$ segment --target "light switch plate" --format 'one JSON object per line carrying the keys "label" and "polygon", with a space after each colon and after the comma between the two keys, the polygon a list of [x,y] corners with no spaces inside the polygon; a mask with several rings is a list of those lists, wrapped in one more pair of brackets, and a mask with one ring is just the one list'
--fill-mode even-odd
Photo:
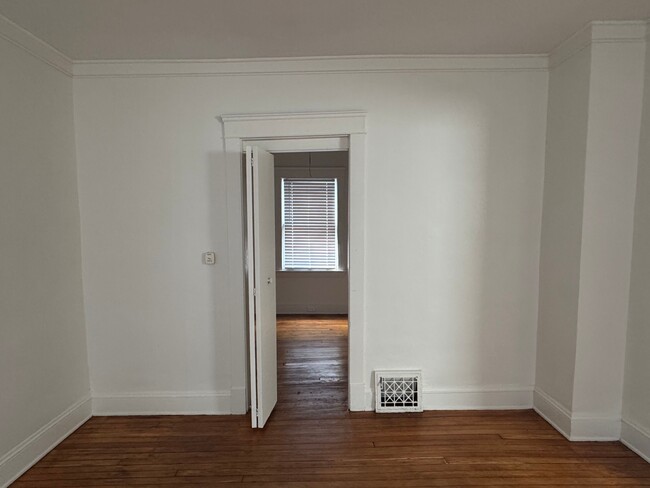
{"label": "light switch plate", "polygon": [[206,252],[204,253],[203,254],[203,263],[207,265],[214,265],[216,261],[215,252]]}

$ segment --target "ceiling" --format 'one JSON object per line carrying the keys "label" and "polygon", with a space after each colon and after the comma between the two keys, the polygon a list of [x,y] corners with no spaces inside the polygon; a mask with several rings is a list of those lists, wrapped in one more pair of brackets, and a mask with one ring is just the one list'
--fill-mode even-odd
{"label": "ceiling", "polygon": [[650,18],[650,0],[0,0],[0,13],[75,60],[108,59],[213,59],[307,56],[401,54],[535,54],[546,53],[591,20],[637,20]]}

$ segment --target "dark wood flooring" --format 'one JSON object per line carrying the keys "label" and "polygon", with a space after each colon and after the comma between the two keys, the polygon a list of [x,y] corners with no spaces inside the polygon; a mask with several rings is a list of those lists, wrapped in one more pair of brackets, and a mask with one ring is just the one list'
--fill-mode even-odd
{"label": "dark wood flooring", "polygon": [[38,463],[16,482],[15,487],[170,486],[213,486],[228,483],[235,486],[307,488],[312,487],[350,488],[456,486],[536,486],[555,487],[650,486],[650,465],[617,442],[569,443],[533,411],[443,411],[414,414],[347,413],[347,323],[343,317],[278,317],[279,402],[265,430],[251,430],[248,416],[184,416],[94,417]]}

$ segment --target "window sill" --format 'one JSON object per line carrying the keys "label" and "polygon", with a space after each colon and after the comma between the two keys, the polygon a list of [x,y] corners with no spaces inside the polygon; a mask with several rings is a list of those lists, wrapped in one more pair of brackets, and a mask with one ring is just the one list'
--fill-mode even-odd
{"label": "window sill", "polygon": [[296,276],[305,277],[305,278],[318,276],[319,277],[329,277],[333,278],[340,277],[347,274],[347,270],[344,269],[340,270],[295,270],[277,270],[276,273],[280,276]]}

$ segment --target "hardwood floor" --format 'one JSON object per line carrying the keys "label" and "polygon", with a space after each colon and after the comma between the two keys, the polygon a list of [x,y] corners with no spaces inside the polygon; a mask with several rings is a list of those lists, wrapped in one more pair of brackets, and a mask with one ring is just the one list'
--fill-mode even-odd
{"label": "hardwood floor", "polygon": [[313,418],[320,419],[337,417],[341,418],[347,415],[348,336],[347,329],[347,316],[278,316],[277,326],[278,344],[278,402],[270,421]]}
{"label": "hardwood floor", "polygon": [[386,415],[347,412],[347,323],[340,317],[278,317],[279,402],[265,430],[251,430],[248,416],[186,416],[94,417],[14,483],[16,487],[165,486],[211,486],[229,483],[235,486],[304,488],[309,487],[351,488],[453,486],[548,486],[650,486],[650,465],[617,442],[595,443],[569,443],[533,411],[449,411]]}

